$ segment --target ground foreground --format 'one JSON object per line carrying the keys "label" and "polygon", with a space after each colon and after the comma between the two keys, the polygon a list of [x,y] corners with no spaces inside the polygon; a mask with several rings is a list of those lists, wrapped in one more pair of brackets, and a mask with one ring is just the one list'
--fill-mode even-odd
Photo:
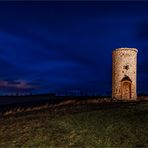
{"label": "ground foreground", "polygon": [[16,115],[7,116],[0,119],[0,147],[54,147],[114,147],[118,146],[127,147],[148,147],[148,103],[140,103],[140,104],[125,106],[127,107],[107,108],[103,108],[101,109],[76,113],[70,113],[68,112],[62,115],[55,112],[51,113],[51,111],[46,110],[27,113],[23,113]]}

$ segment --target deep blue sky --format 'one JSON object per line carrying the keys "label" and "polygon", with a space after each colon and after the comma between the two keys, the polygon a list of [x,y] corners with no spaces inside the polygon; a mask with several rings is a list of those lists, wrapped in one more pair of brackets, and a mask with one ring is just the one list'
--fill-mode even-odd
{"label": "deep blue sky", "polygon": [[80,90],[86,92],[96,92],[100,94],[104,94],[107,91],[111,92],[111,53],[115,48],[124,47],[134,47],[138,49],[138,92],[148,92],[148,22],[148,2],[84,2],[41,2],[0,2],[0,82],[1,92],[14,92],[19,89],[19,91],[24,90],[25,91],[33,90],[33,92],[58,92],[76,90]]}

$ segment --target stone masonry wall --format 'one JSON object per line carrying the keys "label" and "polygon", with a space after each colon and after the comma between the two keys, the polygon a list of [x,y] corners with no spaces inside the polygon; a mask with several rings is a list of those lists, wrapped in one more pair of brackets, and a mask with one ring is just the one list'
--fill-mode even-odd
{"label": "stone masonry wall", "polygon": [[123,99],[121,93],[121,80],[126,76],[128,76],[132,82],[131,85],[131,98],[132,100],[136,100],[137,96],[136,89],[136,78],[137,68],[136,70],[137,64],[137,54],[138,50],[134,48],[118,48],[112,52],[112,98],[119,99]]}

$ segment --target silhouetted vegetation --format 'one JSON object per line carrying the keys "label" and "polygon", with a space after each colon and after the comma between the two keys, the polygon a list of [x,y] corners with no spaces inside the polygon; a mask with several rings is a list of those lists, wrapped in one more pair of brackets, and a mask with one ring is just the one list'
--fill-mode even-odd
{"label": "silhouetted vegetation", "polygon": [[43,107],[41,106],[54,107],[61,104],[62,105],[67,105],[67,103],[73,105],[83,105],[94,101],[94,103],[103,102],[101,101],[111,100],[111,97],[103,96],[104,97],[90,96],[56,96],[53,94],[39,94],[41,95],[36,95],[18,96],[1,96],[0,99],[0,113],[2,114],[6,112],[8,113],[21,112],[37,109],[37,108],[39,109]]}

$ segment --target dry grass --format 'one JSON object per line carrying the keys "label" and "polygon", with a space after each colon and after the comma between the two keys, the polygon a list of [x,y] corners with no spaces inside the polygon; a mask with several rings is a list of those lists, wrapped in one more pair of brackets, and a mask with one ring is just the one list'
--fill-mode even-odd
{"label": "dry grass", "polygon": [[13,114],[25,112],[29,112],[39,110],[46,109],[50,106],[49,105],[47,102],[46,104],[38,106],[24,108],[20,107],[15,108],[11,110],[9,110],[3,113],[4,117],[5,116]]}
{"label": "dry grass", "polygon": [[69,114],[69,112],[62,116],[53,112],[52,114],[49,110],[44,110],[22,113],[17,115],[5,116],[0,119],[0,146],[3,147],[44,147],[42,148],[49,147],[120,147],[148,147],[148,103],[144,104],[137,104],[133,106],[127,106],[123,108],[106,109],[96,110],[98,111],[83,112],[75,114]]}
{"label": "dry grass", "polygon": [[[29,112],[38,110],[58,108],[66,107],[73,106],[71,107],[75,106],[88,105],[93,104],[97,105],[102,104],[108,104],[118,102],[119,102],[121,101],[113,100],[110,98],[97,98],[95,99],[91,99],[81,100],[77,100],[73,99],[67,100],[54,104],[52,104],[46,103],[34,106],[29,106],[28,104],[28,107],[16,107],[0,113],[0,114],[5,116],[18,113]],[[139,100],[145,101],[143,100],[147,100],[146,97],[141,96],[140,95]],[[126,102],[128,101],[124,101],[122,102]]]}
{"label": "dry grass", "polygon": [[112,102],[111,101],[111,99],[107,98],[100,99],[99,98],[97,99],[78,100],[66,100],[59,103],[53,105],[48,103],[43,104],[41,105],[24,107],[17,107],[10,109],[9,109],[6,111],[2,113],[1,114],[5,116],[18,113],[27,112],[38,110],[40,110],[50,108],[64,107],[69,106],[73,106],[93,104],[108,103]]}

